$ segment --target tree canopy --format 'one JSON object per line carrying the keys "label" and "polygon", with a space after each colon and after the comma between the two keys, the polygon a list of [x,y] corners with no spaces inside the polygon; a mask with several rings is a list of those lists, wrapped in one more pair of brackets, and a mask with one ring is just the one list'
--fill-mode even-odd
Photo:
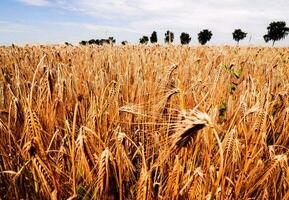
{"label": "tree canopy", "polygon": [[189,44],[191,40],[191,38],[189,34],[184,32],[182,32],[180,36],[180,37],[181,44],[185,45],[183,44]]}
{"label": "tree canopy", "polygon": [[84,41],[79,42],[80,45],[87,45],[88,43],[89,42],[82,40]]}
{"label": "tree canopy", "polygon": [[128,41],[122,41],[121,44],[123,45],[127,45],[128,43]]}
{"label": "tree canopy", "polygon": [[115,37],[109,37],[108,40],[110,44],[113,44],[117,41],[113,38]]}
{"label": "tree canopy", "polygon": [[266,42],[273,41],[273,46],[276,41],[283,39],[287,36],[289,32],[289,28],[287,27],[286,26],[286,22],[282,21],[276,21],[278,22],[273,21],[275,22],[271,22],[267,28],[267,35],[266,33],[263,37],[265,41]]}
{"label": "tree canopy", "polygon": [[93,44],[97,45],[112,44],[113,44],[117,41],[113,38],[115,37],[110,37],[107,39],[91,39],[87,41],[82,41],[78,43],[81,45],[93,45]]}
{"label": "tree canopy", "polygon": [[174,39],[174,33],[168,30],[165,34],[165,43],[172,43]]}
{"label": "tree canopy", "polygon": [[213,34],[212,33],[212,32],[207,29],[206,29],[202,30],[202,31],[198,33],[198,40],[201,45],[203,45],[207,43],[209,41],[210,41],[211,38]]}
{"label": "tree canopy", "polygon": [[233,33],[232,32],[233,38],[239,45],[239,41],[244,39],[247,35],[247,33],[242,31],[241,29],[235,29]]}
{"label": "tree canopy", "polygon": [[153,43],[157,43],[158,41],[157,36],[157,32],[155,31],[154,30],[150,37],[150,42]]}
{"label": "tree canopy", "polygon": [[148,44],[149,39],[148,36],[142,36],[139,40],[140,44]]}

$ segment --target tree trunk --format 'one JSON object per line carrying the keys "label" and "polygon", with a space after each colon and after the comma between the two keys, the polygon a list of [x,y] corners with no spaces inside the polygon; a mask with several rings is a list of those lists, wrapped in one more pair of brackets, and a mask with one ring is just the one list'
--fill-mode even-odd
{"label": "tree trunk", "polygon": [[272,47],[274,46],[275,42],[275,40],[273,40]]}

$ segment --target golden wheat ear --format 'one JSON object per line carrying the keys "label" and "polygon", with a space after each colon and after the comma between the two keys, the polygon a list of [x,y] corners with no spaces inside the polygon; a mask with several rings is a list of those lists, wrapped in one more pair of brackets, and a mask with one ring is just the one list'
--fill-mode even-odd
{"label": "golden wheat ear", "polygon": [[96,183],[96,189],[94,193],[94,196],[96,196],[100,197],[108,194],[105,193],[107,193],[109,185],[109,180],[111,164],[111,158],[110,158],[112,155],[109,149],[107,147],[101,154],[98,165],[98,171]]}
{"label": "golden wheat ear", "polygon": [[80,129],[80,132],[77,138],[76,143],[76,154],[77,168],[78,173],[82,174],[82,172],[84,177],[85,177],[87,183],[92,183],[93,181],[93,169],[95,168],[96,164],[95,162],[94,164],[94,159],[91,151],[89,147],[87,136],[84,134],[82,129]]}
{"label": "golden wheat ear", "polygon": [[23,139],[25,143],[33,139],[34,142],[36,142],[39,148],[39,152],[37,152],[43,156],[46,156],[46,153],[44,147],[44,143],[42,131],[43,131],[41,124],[35,112],[31,111],[32,110],[27,109],[26,114],[25,129],[25,133],[22,137],[22,141]]}
{"label": "golden wheat ear", "polygon": [[33,167],[33,169],[35,169],[40,180],[42,185],[43,193],[47,196],[53,199],[55,199],[56,196],[57,198],[57,189],[56,182],[54,178],[53,173],[51,169],[49,169],[49,166],[44,163],[41,158],[37,155],[32,159]]}
{"label": "golden wheat ear", "polygon": [[177,149],[181,149],[183,147],[187,147],[192,144],[192,143],[196,138],[199,130],[203,129],[205,126],[205,124],[197,124],[189,128],[184,130],[176,140],[174,145],[175,145]]}
{"label": "golden wheat ear", "polygon": [[195,110],[187,112],[186,112],[182,115],[182,119],[179,123],[176,133],[175,133],[171,136],[172,144],[173,151],[178,151],[183,148],[192,145],[193,141],[197,139],[198,132],[207,126],[211,126],[212,123],[210,117],[205,113]]}

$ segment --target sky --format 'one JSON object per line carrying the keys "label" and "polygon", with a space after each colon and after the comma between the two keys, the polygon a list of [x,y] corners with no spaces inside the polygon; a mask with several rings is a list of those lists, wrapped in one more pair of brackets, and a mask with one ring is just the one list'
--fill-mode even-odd
{"label": "sky", "polygon": [[[164,39],[164,33],[169,30],[175,33],[175,43],[179,44],[179,36],[181,32],[186,32],[190,34],[192,38],[191,44],[198,44],[197,33],[204,29],[212,30],[213,36],[209,44],[219,45],[226,44],[236,44],[232,38],[232,33],[234,29],[240,28],[248,33],[247,37],[240,43],[246,45],[266,45],[262,37],[266,32],[266,27],[273,21],[285,21],[289,27],[289,5],[288,0],[0,0],[0,45],[19,44],[52,44],[68,42],[75,44],[82,40],[113,37],[117,39],[117,43],[126,40],[130,43],[137,43],[142,35],[149,35],[155,30],[158,34],[158,39],[162,43]],[[275,43],[280,46],[289,46],[289,36],[283,40]]]}

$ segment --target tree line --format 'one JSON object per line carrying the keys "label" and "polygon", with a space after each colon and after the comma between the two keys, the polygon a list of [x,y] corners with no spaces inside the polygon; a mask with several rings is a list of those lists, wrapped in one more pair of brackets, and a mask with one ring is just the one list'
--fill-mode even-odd
{"label": "tree line", "polygon": [[109,39],[93,39],[86,41],[82,41],[78,44],[83,45],[90,45],[94,44],[99,45],[109,44],[113,44],[117,41],[112,37],[107,38]]}
{"label": "tree line", "polygon": [[[263,37],[266,43],[270,41],[272,41],[272,45],[274,46],[275,42],[285,38],[288,35],[289,31],[289,27],[286,26],[286,22],[282,21],[273,21],[275,22],[271,22],[267,28],[267,32]],[[114,44],[116,40],[112,37],[107,38],[109,39],[92,39],[88,41],[82,41],[78,44],[83,45],[89,45],[94,44],[99,45],[110,44]],[[198,40],[201,45],[205,45],[206,43],[210,41],[213,35],[212,31],[208,30],[209,29],[204,29],[198,33]],[[140,38],[139,41],[140,44],[148,44],[150,41],[153,45],[154,44],[158,42],[158,38],[157,33],[156,31],[153,31],[150,37],[145,35]],[[235,29],[232,34],[233,39],[239,44],[239,42],[247,37],[247,33],[240,29]],[[189,44],[191,41],[191,37],[188,33],[182,32],[180,36],[180,43],[183,45]],[[169,44],[173,42],[175,38],[174,33],[168,30],[165,34],[164,41],[164,42]],[[122,41],[120,44],[125,45],[129,43],[126,41]]]}

